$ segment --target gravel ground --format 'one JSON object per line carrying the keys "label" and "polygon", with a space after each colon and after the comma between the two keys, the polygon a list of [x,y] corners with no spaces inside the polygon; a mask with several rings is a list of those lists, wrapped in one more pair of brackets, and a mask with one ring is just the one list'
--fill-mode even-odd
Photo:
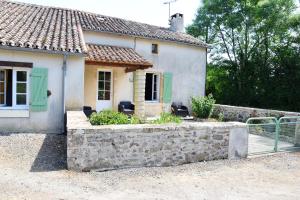
{"label": "gravel ground", "polygon": [[264,199],[280,200],[285,199],[300,199],[300,153],[283,153],[270,156],[259,157],[237,161],[222,160],[218,161],[204,162],[173,167],[128,169],[105,172],[76,173],[65,170],[65,136],[60,135],[26,134],[0,135],[0,200],[13,199],[101,199],[127,199],[131,200],[138,199],[163,200],[212,199]]}

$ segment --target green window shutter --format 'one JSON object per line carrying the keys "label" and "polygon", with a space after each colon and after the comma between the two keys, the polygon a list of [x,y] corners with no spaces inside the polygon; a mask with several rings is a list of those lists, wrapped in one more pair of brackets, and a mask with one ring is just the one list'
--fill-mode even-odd
{"label": "green window shutter", "polygon": [[172,99],[172,77],[173,79],[172,73],[167,72],[165,73],[164,74],[164,79],[163,96],[163,102],[166,103],[171,103]]}
{"label": "green window shutter", "polygon": [[47,109],[47,99],[48,79],[48,69],[46,68],[32,68],[31,75],[31,79],[30,84],[31,82],[31,87],[30,94],[31,92],[30,101],[31,102],[30,105],[31,111],[36,112],[46,111]]}

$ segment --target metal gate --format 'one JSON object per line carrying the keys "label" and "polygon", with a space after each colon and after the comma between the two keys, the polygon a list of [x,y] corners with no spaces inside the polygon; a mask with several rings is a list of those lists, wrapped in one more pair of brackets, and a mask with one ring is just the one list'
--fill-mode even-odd
{"label": "metal gate", "polygon": [[280,151],[292,151],[300,149],[300,117],[282,117],[278,119],[274,117],[257,117],[255,118],[250,118],[246,121],[248,129],[249,135],[249,144],[248,151],[249,155],[254,154],[268,153]]}

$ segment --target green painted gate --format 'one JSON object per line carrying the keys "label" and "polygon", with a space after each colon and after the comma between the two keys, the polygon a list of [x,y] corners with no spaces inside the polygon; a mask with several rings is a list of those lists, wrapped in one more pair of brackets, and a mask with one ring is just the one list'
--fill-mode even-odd
{"label": "green painted gate", "polygon": [[274,117],[263,117],[249,118],[246,123],[248,128],[249,136],[249,146],[248,151],[249,155],[254,154],[269,153],[281,151],[292,151],[300,149],[300,116],[290,116],[286,117],[282,117],[278,119]]}

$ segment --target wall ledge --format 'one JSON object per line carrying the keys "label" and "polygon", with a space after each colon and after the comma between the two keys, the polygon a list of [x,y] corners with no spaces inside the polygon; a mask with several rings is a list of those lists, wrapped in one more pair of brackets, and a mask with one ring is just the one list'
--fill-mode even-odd
{"label": "wall ledge", "polygon": [[88,119],[82,111],[67,111],[67,129],[70,130],[83,129],[108,131],[109,130],[114,131],[118,130],[123,131],[127,129],[130,130],[142,130],[144,131],[148,129],[159,130],[177,130],[190,129],[194,127],[197,128],[204,128],[202,129],[211,128],[220,128],[243,127],[247,126],[243,123],[239,122],[183,122],[179,124],[174,123],[162,124],[136,124],[114,125],[96,125],[98,126],[91,125]]}
{"label": "wall ledge", "polygon": [[29,113],[30,113],[28,109],[20,110],[22,109],[0,109],[0,118],[29,118]]}

